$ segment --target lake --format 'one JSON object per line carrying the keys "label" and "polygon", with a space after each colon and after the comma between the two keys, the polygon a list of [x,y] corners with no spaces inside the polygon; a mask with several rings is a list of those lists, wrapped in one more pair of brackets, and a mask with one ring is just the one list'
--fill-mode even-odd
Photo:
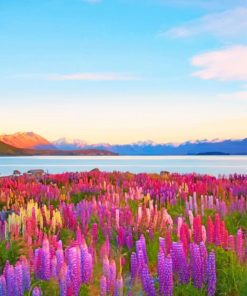
{"label": "lake", "polygon": [[16,169],[22,172],[32,169],[42,169],[51,173],[60,173],[68,171],[74,172],[81,171],[87,171],[96,168],[98,168],[103,171],[111,171],[115,170],[120,171],[129,171],[135,173],[146,172],[151,173],[153,172],[158,173],[163,170],[166,170],[171,172],[188,173],[194,172],[204,174],[209,174],[217,176],[221,173],[226,175],[234,173],[243,174],[247,174],[247,156],[36,156],[32,157],[0,157],[0,176],[9,175]]}

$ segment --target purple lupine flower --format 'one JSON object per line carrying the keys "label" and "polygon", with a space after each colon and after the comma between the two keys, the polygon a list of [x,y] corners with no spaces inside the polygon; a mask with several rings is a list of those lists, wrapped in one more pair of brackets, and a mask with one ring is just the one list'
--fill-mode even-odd
{"label": "purple lupine flower", "polygon": [[171,256],[169,255],[165,258],[164,269],[164,296],[172,296],[173,294],[173,278],[172,265],[173,267]]}
{"label": "purple lupine flower", "polygon": [[183,246],[184,245],[180,242],[173,244],[173,248],[178,266],[178,272],[180,280],[181,283],[184,284],[188,283],[189,279],[189,275],[187,263],[185,254]]}
{"label": "purple lupine flower", "polygon": [[160,295],[163,295],[164,291],[164,284],[165,276],[164,278],[165,258],[164,253],[163,251],[159,251],[158,256],[158,273],[159,285]]}
{"label": "purple lupine flower", "polygon": [[85,265],[84,269],[85,275],[85,282],[88,283],[89,283],[92,277],[93,269],[93,264],[92,255],[88,252],[87,251],[84,263]]}
{"label": "purple lupine flower", "polygon": [[14,296],[15,294],[15,274],[14,267],[12,265],[8,264],[5,272],[6,274],[5,276],[6,280],[7,292],[7,296]]}
{"label": "purple lupine flower", "polygon": [[131,255],[130,262],[131,276],[131,280],[134,281],[137,275],[138,269],[137,261],[137,257],[135,252],[134,251]]}
{"label": "purple lupine flower", "polygon": [[207,249],[204,242],[201,242],[199,246],[200,250],[201,257],[202,259],[202,268],[203,280],[205,283],[206,279],[206,270],[207,260],[208,256]]}
{"label": "purple lupine flower", "polygon": [[5,277],[6,276],[2,275],[0,277],[0,295],[5,296],[7,296],[7,290]]}
{"label": "purple lupine flower", "polygon": [[22,266],[20,262],[17,262],[14,268],[15,276],[15,285],[14,287],[15,291],[15,295],[18,296],[22,296],[24,293],[23,281],[23,277]]}
{"label": "purple lupine flower", "polygon": [[148,259],[146,247],[146,241],[144,236],[143,233],[140,237],[141,244],[144,257],[146,265],[147,263],[148,265]]}
{"label": "purple lupine flower", "polygon": [[42,294],[42,293],[39,287],[35,287],[32,292],[32,296],[41,296]]}
{"label": "purple lupine flower", "polygon": [[51,267],[50,256],[50,249],[49,242],[47,238],[46,237],[43,241],[42,249],[41,266],[42,271],[42,275],[41,275],[43,280],[49,280],[50,278],[50,271]]}
{"label": "purple lupine flower", "polygon": [[106,280],[106,289],[107,293],[109,292],[110,288],[109,278],[110,270],[109,265],[109,261],[108,257],[105,257],[103,260],[103,275],[105,276]]}
{"label": "purple lupine flower", "polygon": [[69,277],[71,281],[72,288],[75,295],[78,295],[80,287],[81,281],[81,260],[80,255],[81,257],[80,249],[77,247],[73,247],[68,250],[68,269]]}
{"label": "purple lupine flower", "polygon": [[113,259],[110,263],[109,268],[109,279],[110,285],[113,289],[115,287],[116,279],[116,264],[114,260]]}
{"label": "purple lupine flower", "polygon": [[31,283],[30,268],[28,260],[24,257],[21,258],[22,269],[23,281],[23,285],[24,291],[28,291],[30,289]]}
{"label": "purple lupine flower", "polygon": [[198,245],[194,243],[193,242],[190,246],[190,250],[191,266],[192,276],[193,282],[195,287],[200,288],[198,289],[202,288],[203,282],[202,263],[202,259],[200,253],[200,249]]}
{"label": "purple lupine flower", "polygon": [[208,290],[208,296],[213,296],[215,295],[216,287],[216,272],[215,255],[213,251],[209,254],[207,262],[207,277],[208,287],[207,292]]}

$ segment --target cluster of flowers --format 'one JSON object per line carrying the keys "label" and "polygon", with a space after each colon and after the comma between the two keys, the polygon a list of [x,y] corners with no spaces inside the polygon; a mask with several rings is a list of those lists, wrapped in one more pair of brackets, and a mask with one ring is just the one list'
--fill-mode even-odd
{"label": "cluster of flowers", "polygon": [[[184,175],[176,174],[157,175],[121,173],[117,172],[109,173],[94,171],[85,173],[68,173],[56,175],[46,175],[38,179],[31,176],[7,177],[0,179],[0,200],[2,207],[0,214],[0,241],[13,241],[21,238],[28,248],[28,259],[21,257],[15,265],[6,264],[0,277],[0,295],[22,295],[31,289],[30,278],[46,281],[54,280],[58,282],[61,296],[78,295],[82,284],[90,286],[94,281],[93,268],[99,266],[103,271],[97,280],[99,295],[123,295],[123,286],[128,285],[129,296],[132,288],[139,282],[147,295],[173,295],[173,287],[178,284],[187,284],[191,281],[197,289],[206,289],[209,296],[216,295],[216,263],[215,253],[206,248],[212,245],[235,253],[242,264],[247,260],[247,235],[241,228],[230,234],[224,219],[235,211],[241,215],[247,213],[247,177],[236,175],[218,178],[191,174]],[[152,244],[159,238],[159,250],[156,256],[157,266],[150,266],[147,241]],[[76,237],[67,244],[62,243],[61,232],[64,228],[68,230]],[[128,253],[130,262],[126,264],[123,273],[122,268],[125,263],[124,252]],[[38,286],[31,290],[33,295],[40,295],[41,291]],[[116,272],[118,264],[120,271]]]}

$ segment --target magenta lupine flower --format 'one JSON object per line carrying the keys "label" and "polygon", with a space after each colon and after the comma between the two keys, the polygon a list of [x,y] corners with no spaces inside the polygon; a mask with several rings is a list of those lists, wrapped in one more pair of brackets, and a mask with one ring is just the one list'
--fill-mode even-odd
{"label": "magenta lupine flower", "polygon": [[165,239],[161,237],[159,237],[159,250],[163,252],[164,254],[165,252]]}
{"label": "magenta lupine flower", "polygon": [[235,243],[234,236],[233,235],[229,235],[228,238],[228,249],[232,251],[236,250],[235,249]]}
{"label": "magenta lupine flower", "polygon": [[103,276],[101,276],[100,281],[100,296],[106,296],[107,294],[107,283],[106,278],[103,274]]}
{"label": "magenta lupine flower", "polygon": [[192,276],[193,282],[195,287],[200,288],[198,289],[202,288],[203,282],[203,277],[202,258],[200,253],[200,249],[198,245],[194,243],[193,242],[190,246],[190,250],[191,266]]}
{"label": "magenta lupine flower", "polygon": [[42,268],[41,264],[42,258],[42,248],[41,250],[40,248],[35,250],[34,261],[34,268],[35,276],[37,279],[41,279],[42,277]]}
{"label": "magenta lupine flower", "polygon": [[93,239],[94,243],[97,243],[98,237],[98,227],[97,223],[93,223],[91,232],[92,234]]}
{"label": "magenta lupine flower", "polygon": [[134,251],[131,255],[130,262],[131,278],[132,281],[134,281],[137,276],[138,268],[137,257],[135,252]]}
{"label": "magenta lupine flower", "polygon": [[236,239],[236,251],[239,259],[242,260],[243,258],[243,234],[241,229],[240,228],[237,232]]}
{"label": "magenta lupine flower", "polygon": [[199,215],[195,217],[193,221],[193,225],[194,237],[194,242],[198,244],[202,241],[202,228],[201,219],[200,215]]}
{"label": "magenta lupine flower", "polygon": [[62,263],[64,264],[60,267],[59,274],[59,282],[60,292],[60,296],[67,296],[67,280],[66,282],[67,276],[67,271],[68,269],[66,263]]}
{"label": "magenta lupine flower", "polygon": [[221,224],[220,217],[218,213],[215,214],[214,230],[214,240],[216,245],[219,246],[221,245]]}
{"label": "magenta lupine flower", "polygon": [[56,256],[53,256],[51,260],[51,276],[52,278],[56,278],[57,276],[57,261]]}
{"label": "magenta lupine flower", "polygon": [[207,292],[208,290],[208,296],[213,296],[215,295],[216,287],[216,272],[215,259],[215,255],[213,251],[209,254],[207,262],[207,277],[208,287]]}
{"label": "magenta lupine flower", "polygon": [[207,242],[209,243],[213,243],[214,239],[214,225],[210,216],[209,215],[207,222]]}
{"label": "magenta lupine flower", "polygon": [[164,271],[164,296],[172,296],[173,294],[173,277],[172,264],[172,260],[170,255],[165,258]]}
{"label": "magenta lupine flower", "polygon": [[69,277],[71,281],[72,288],[75,295],[78,295],[80,287],[81,281],[81,256],[80,249],[77,247],[73,247],[68,250],[68,269]]}
{"label": "magenta lupine flower", "polygon": [[5,296],[7,296],[7,289],[5,277],[6,276],[2,275],[0,277],[0,295]]}
{"label": "magenta lupine flower", "polygon": [[41,288],[35,287],[32,292],[32,296],[41,296],[42,294],[41,290],[39,289]]}

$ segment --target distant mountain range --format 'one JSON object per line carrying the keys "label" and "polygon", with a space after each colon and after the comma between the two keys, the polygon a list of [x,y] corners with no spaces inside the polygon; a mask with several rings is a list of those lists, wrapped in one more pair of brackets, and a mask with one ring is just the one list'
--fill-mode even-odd
{"label": "distant mountain range", "polygon": [[46,150],[55,149],[57,148],[50,143],[52,142],[50,142],[41,136],[32,132],[21,133],[19,132],[11,135],[0,135],[0,141],[4,143],[17,148],[31,149]]}
{"label": "distant mountain range", "polygon": [[16,133],[12,135],[4,135],[0,136],[0,155],[118,155],[193,155],[247,155],[247,138],[238,140],[216,140],[210,141],[206,140],[190,142],[190,141],[177,145],[169,143],[165,144],[160,144],[150,141],[122,145],[98,144],[88,144],[84,141],[79,139],[71,140],[64,138],[51,142],[43,137],[32,132],[26,133]]}
{"label": "distant mountain range", "polygon": [[169,144],[158,144],[151,141],[143,142],[139,142],[131,144],[121,145],[99,144],[95,144],[91,145],[87,144],[83,141],[77,140],[67,140],[63,138],[53,142],[53,145],[60,149],[66,150],[82,148],[93,149],[104,149],[116,153],[120,155],[208,155],[222,155],[226,154],[247,155],[247,138],[239,140],[228,140],[218,141],[220,140],[209,141],[205,140],[192,142],[188,141],[178,145],[167,143]]}
{"label": "distant mountain range", "polygon": [[[17,133],[13,135],[6,135],[0,136],[0,156],[32,156],[37,155],[41,156],[58,155],[69,155],[76,156],[83,155],[87,156],[92,155],[115,155],[117,154],[103,149],[78,149],[80,148],[69,150],[63,150],[57,148],[46,139],[34,133]],[[8,144],[11,143],[12,145]]]}

